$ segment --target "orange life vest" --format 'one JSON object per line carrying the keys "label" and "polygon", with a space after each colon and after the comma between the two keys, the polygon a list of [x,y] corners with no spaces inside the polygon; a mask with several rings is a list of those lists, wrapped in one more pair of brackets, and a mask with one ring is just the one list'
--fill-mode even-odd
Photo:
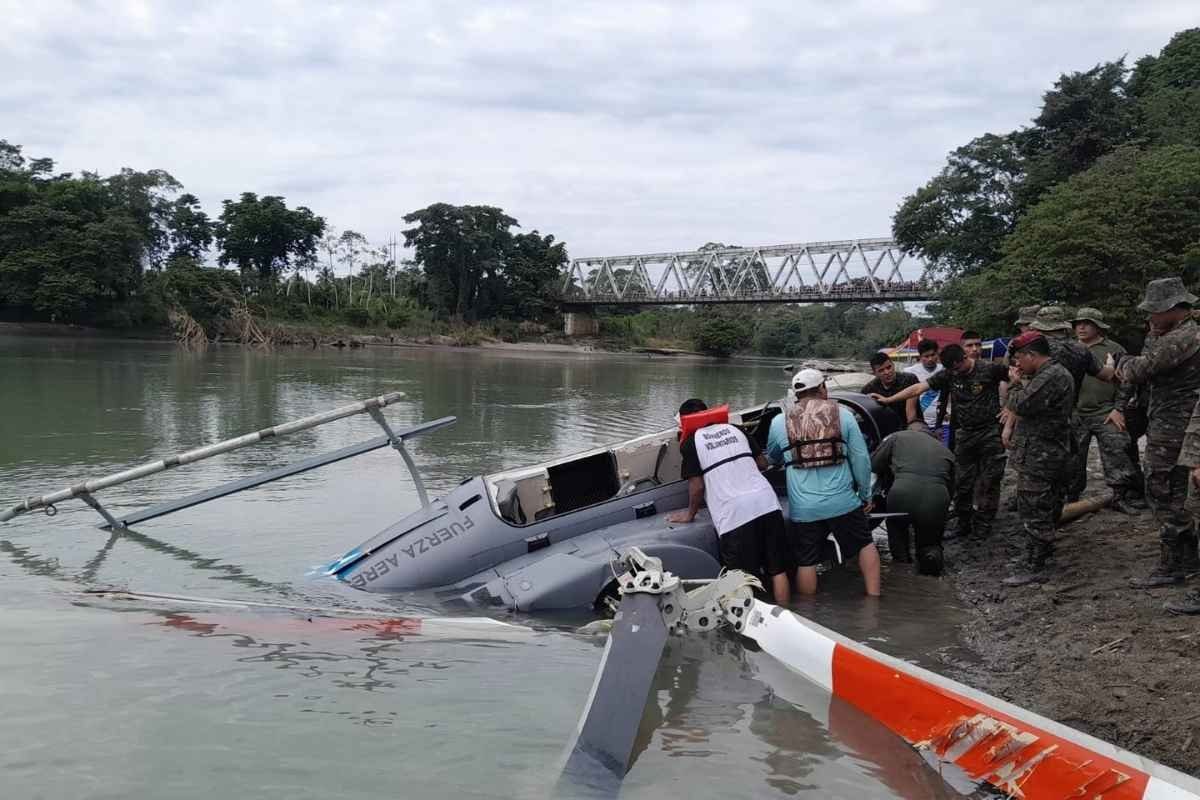
{"label": "orange life vest", "polygon": [[729,408],[726,404],[711,409],[686,415],[680,417],[680,442],[684,441],[698,429],[711,425],[729,423]]}

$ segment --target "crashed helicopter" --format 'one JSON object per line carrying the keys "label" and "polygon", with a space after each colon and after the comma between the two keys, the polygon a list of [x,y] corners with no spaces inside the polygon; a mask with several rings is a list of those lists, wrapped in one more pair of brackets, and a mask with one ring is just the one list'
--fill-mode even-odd
{"label": "crashed helicopter", "polygon": [[[395,392],[186,452],[23,501],[0,514],[0,522],[71,499],[81,499],[105,518],[101,527],[130,531],[129,526],[388,446],[397,449],[412,473],[422,508],[328,565],[324,573],[369,592],[432,589],[446,601],[535,611],[608,603],[616,612],[597,674],[564,762],[556,795],[615,797],[634,760],[642,718],[667,637],[722,629],[754,643],[754,654],[803,677],[828,694],[830,714],[841,703],[871,717],[908,744],[942,777],[989,784],[1008,795],[1033,799],[1072,796],[1200,800],[1199,780],[850,640],[782,608],[754,599],[755,579],[742,573],[719,571],[715,531],[706,516],[687,526],[671,527],[664,514],[687,503],[686,483],[679,479],[679,451],[674,428],[542,464],[467,479],[443,497],[430,500],[405,442],[455,422],[452,416],[395,431],[381,411],[404,396]],[[382,427],[385,435],[124,516],[116,516],[94,496],[97,491],[364,412]],[[853,412],[871,450],[898,425],[895,417],[861,394],[834,392],[830,395]],[[729,415],[729,420],[763,443],[771,419],[784,410],[782,401]],[[169,603],[245,605],[234,601],[162,596]],[[450,625],[471,626],[471,635],[489,620],[450,619]],[[308,609],[278,605],[276,609],[340,615],[343,609]],[[783,491],[783,471],[770,475],[778,491]]]}
{"label": "crashed helicopter", "polygon": [[[394,431],[381,410],[403,398],[403,393],[391,393],[193,450],[21,502],[0,514],[0,522],[39,508],[52,514],[56,503],[81,498],[104,518],[103,528],[121,529],[388,446],[397,450],[411,472],[421,507],[325,566],[323,573],[359,590],[389,593],[429,589],[447,606],[497,607],[530,612],[612,605],[615,594],[614,564],[629,547],[637,547],[683,579],[713,579],[720,571],[717,536],[706,510],[686,526],[666,522],[667,512],[687,506],[687,482],[680,479],[680,452],[676,427],[542,463],[469,478],[440,497],[431,498],[405,443],[455,422],[452,416]],[[100,490],[364,412],[384,430],[380,437],[125,515],[114,515],[94,496]],[[830,396],[853,412],[870,450],[897,427],[897,417],[863,394],[834,391]],[[784,400],[737,412],[717,411],[764,446],[771,420],[783,410]],[[776,468],[767,475],[786,503],[785,471]]]}

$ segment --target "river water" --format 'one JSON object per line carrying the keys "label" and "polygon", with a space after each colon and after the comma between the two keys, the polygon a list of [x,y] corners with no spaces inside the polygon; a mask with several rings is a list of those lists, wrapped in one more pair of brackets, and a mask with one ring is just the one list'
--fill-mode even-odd
{"label": "river water", "polygon": [[[117,537],[95,528],[98,517],[80,501],[63,503],[54,517],[31,514],[0,528],[0,769],[6,798],[302,798],[547,797],[556,791],[558,772],[599,661],[603,640],[577,635],[568,620],[500,617],[524,627],[508,629],[427,628],[310,616],[265,608],[238,608],[94,596],[87,590],[110,589],[375,612],[378,619],[440,613],[423,598],[365,595],[309,573],[417,506],[416,496],[398,455],[386,449],[142,525]],[[471,475],[529,463],[667,427],[680,400],[693,396],[745,407],[781,395],[786,375],[776,366],[687,362],[656,358],[390,348],[262,354],[225,347],[191,355],[161,343],[0,337],[0,505],[65,487],[80,480],[388,391],[407,393],[387,414],[395,427],[453,414],[459,422],[411,445],[433,494]],[[640,753],[620,796],[750,797],[789,796],[922,798],[960,795],[900,740],[765,657],[720,634],[671,641],[646,715]],[[880,603],[861,597],[857,579],[835,575],[801,613],[875,647],[932,666],[956,658],[960,613],[948,584],[885,567],[885,596]],[[365,415],[103,492],[100,498],[114,510],[129,511],[380,434]]]}

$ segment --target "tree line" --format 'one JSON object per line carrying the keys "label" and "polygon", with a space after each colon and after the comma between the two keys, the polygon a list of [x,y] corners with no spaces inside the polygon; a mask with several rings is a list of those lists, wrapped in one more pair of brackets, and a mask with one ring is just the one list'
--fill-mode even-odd
{"label": "tree line", "polygon": [[19,145],[0,139],[0,315],[10,319],[44,320],[114,327],[164,327],[172,310],[180,310],[214,331],[235,306],[250,307],[260,316],[403,328],[412,318],[544,320],[556,315],[555,297],[567,256],[565,245],[535,231],[521,234],[517,220],[495,207],[436,204],[405,215],[404,244],[415,252],[415,260],[397,262],[397,244],[374,246],[355,230],[335,231],[324,217],[303,206],[290,207],[284,197],[246,192],[224,202],[216,219],[204,212],[199,199],[163,170],[138,171],[126,168],[115,175],[58,172],[52,159],[27,157]]}
{"label": "tree line", "polygon": [[1117,335],[1140,342],[1143,315],[1135,309],[1147,280],[1181,274],[1194,289],[1200,281],[1200,27],[1176,33],[1157,56],[1146,56],[1129,68],[1123,58],[1061,76],[1043,96],[1041,106],[1030,125],[1011,132],[983,134],[951,152],[943,169],[902,201],[893,219],[893,237],[909,252],[925,259],[945,280],[942,301],[931,309],[937,320],[967,326],[989,333],[1007,333],[1020,306],[1045,303],[1098,307],[1114,320]]}
{"label": "tree line", "polygon": [[873,305],[844,303],[840,304],[701,306],[662,307],[638,311],[619,311],[601,317],[601,336],[613,342],[647,346],[690,347],[709,355],[724,356],[741,353],[788,358],[810,357],[823,358],[865,359],[882,347],[895,345],[904,339],[913,329],[931,323],[928,318],[914,315],[901,303]]}
{"label": "tree line", "polygon": [[[403,245],[413,253],[412,261],[397,261],[397,243],[375,246],[355,230],[335,231],[324,217],[303,206],[291,207],[283,197],[246,192],[224,201],[216,219],[166,171],[124,169],[114,175],[57,172],[51,158],[27,158],[19,145],[0,139],[0,316],[122,327],[165,326],[172,310],[180,310],[213,332],[238,308],[271,318],[405,329],[410,326],[497,320],[511,334],[519,323],[542,323],[537,330],[558,328],[557,296],[568,257],[565,244],[536,230],[522,234],[517,220],[493,206],[435,204],[404,215]],[[1194,289],[1200,284],[1200,28],[1178,32],[1160,53],[1128,67],[1123,58],[1061,76],[1045,94],[1032,124],[1011,132],[983,134],[950,153],[943,169],[901,202],[893,218],[893,234],[902,247],[929,263],[944,282],[942,300],[929,308],[934,320],[974,328],[988,335],[1007,333],[1019,306],[1047,302],[1100,307],[1127,341],[1141,336],[1141,316],[1135,308],[1146,280],[1180,273]],[[855,356],[896,341],[920,322],[901,306],[811,306],[613,311],[602,316],[602,332],[611,342],[680,344],[716,354],[750,351],[771,355]],[[719,242],[700,249],[726,249]]]}
{"label": "tree line", "polygon": [[[437,321],[488,322],[473,334],[519,339],[523,330],[541,334],[559,328],[557,299],[568,258],[565,244],[537,231],[520,233],[518,221],[496,206],[435,204],[404,215],[403,243],[414,254],[411,261],[396,261],[397,245],[374,245],[354,229],[338,231],[308,207],[290,207],[283,197],[246,192],[224,202],[216,219],[166,171],[125,169],[111,177],[57,172],[51,159],[25,157],[20,146],[0,140],[0,313],[7,317],[123,327],[165,327],[172,313],[182,311],[209,337],[250,313],[267,319],[328,322],[405,331],[418,325],[437,332]],[[601,314],[602,336],[613,347],[653,344],[696,349],[717,355],[748,351],[779,356],[852,357],[901,339],[915,322],[902,306],[814,306],[762,308],[614,310]],[[724,243],[706,243],[700,251],[728,249]]]}

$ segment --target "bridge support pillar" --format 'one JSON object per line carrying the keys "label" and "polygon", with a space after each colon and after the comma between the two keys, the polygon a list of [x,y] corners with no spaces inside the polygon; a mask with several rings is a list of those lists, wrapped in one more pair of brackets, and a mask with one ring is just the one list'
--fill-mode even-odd
{"label": "bridge support pillar", "polygon": [[564,332],[567,337],[593,337],[599,335],[599,320],[593,311],[570,311],[564,313]]}

